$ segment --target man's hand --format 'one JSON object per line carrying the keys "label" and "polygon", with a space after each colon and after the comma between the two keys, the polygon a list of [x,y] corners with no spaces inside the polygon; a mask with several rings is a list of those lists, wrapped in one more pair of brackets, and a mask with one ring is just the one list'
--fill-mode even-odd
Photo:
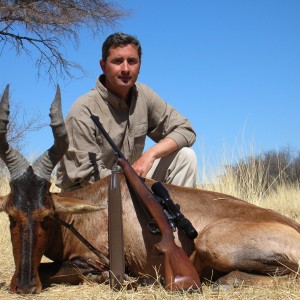
{"label": "man's hand", "polygon": [[132,166],[135,171],[139,176],[144,177],[145,177],[148,172],[151,168],[155,160],[155,155],[154,157],[153,152],[149,151],[153,148],[151,148],[143,154]]}
{"label": "man's hand", "polygon": [[151,168],[155,160],[165,156],[179,149],[177,144],[173,139],[169,138],[165,138],[157,144],[150,148],[135,162],[134,162],[132,166],[138,175],[145,178],[148,172]]}

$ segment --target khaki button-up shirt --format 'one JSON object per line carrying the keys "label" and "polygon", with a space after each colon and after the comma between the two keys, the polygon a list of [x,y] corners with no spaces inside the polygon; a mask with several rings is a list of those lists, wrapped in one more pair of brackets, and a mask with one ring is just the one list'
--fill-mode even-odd
{"label": "khaki button-up shirt", "polygon": [[69,149],[58,165],[57,178],[56,184],[64,190],[71,190],[94,182],[110,174],[112,167],[116,160],[114,151],[96,127],[91,118],[91,114],[98,116],[101,123],[119,149],[131,164],[141,157],[145,144],[146,136],[150,137],[155,143],[166,137],[172,138],[180,148],[193,145],[196,136],[188,120],[181,115],[172,107],[164,101],[151,89],[144,84],[136,83],[130,93],[129,105],[104,87],[101,82],[102,74],[97,81],[95,88],[75,101],[66,118],[66,124],[70,142]]}

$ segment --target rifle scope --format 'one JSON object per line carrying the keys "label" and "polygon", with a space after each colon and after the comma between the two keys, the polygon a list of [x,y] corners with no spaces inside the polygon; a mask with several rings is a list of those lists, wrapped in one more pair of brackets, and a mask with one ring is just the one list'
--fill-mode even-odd
{"label": "rifle scope", "polygon": [[157,182],[153,184],[151,188],[153,192],[163,200],[161,203],[165,210],[166,210],[174,217],[174,221],[178,228],[182,229],[185,233],[190,239],[194,239],[196,238],[198,234],[196,230],[188,219],[184,217],[184,216],[179,210],[177,205],[175,205],[169,194],[167,190],[161,182]]}

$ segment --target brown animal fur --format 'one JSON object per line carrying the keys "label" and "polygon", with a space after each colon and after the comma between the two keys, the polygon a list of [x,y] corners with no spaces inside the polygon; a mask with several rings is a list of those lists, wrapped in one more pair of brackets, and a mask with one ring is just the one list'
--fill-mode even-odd
{"label": "brown animal fur", "polygon": [[[271,210],[264,209],[228,195],[195,189],[166,185],[174,202],[179,204],[182,212],[192,223],[199,233],[195,241],[191,241],[181,232],[176,233],[176,243],[182,247],[191,258],[200,276],[211,278],[210,271],[227,273],[237,270],[250,273],[274,275],[282,275],[297,271],[300,258],[300,227],[298,223]],[[153,245],[160,241],[160,237],[151,234],[147,228],[148,220],[137,201],[132,199],[123,177],[121,183],[121,191],[123,202],[124,243],[127,268],[133,276],[139,276],[145,274],[156,277],[156,270],[163,270],[163,261],[162,256],[153,251]],[[104,269],[98,258],[93,254],[66,229],[54,224],[47,243],[45,254],[54,261],[69,260],[80,258],[99,267],[100,271]],[[107,209],[84,215],[65,215],[61,216],[68,222],[73,222],[74,227],[103,254],[107,257],[109,252],[108,243]],[[88,201],[94,204],[106,205],[107,197],[108,177],[94,184],[76,191],[63,194],[60,196],[70,196]],[[147,180],[146,182],[149,186],[153,181]]]}

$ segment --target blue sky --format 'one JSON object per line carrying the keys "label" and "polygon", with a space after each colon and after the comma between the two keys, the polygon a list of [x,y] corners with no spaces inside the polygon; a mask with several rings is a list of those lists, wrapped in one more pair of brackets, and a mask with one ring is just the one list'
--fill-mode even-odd
{"label": "blue sky", "polygon": [[[88,72],[87,76],[79,80],[58,80],[62,91],[63,111],[65,116],[75,99],[93,87],[100,72],[99,61],[101,54],[101,45],[107,35],[116,31],[122,31],[137,36],[142,43],[143,51],[142,67],[139,81],[147,84],[190,120],[197,133],[197,140],[194,147],[199,159],[199,169],[205,164],[216,165],[221,160],[225,148],[229,155],[245,145],[260,151],[276,150],[288,146],[299,152],[300,146],[299,130],[300,121],[300,0],[226,0],[153,1],[130,0],[118,2],[126,9],[130,9],[132,15],[119,21],[115,28],[108,28],[95,40],[82,30],[80,47],[75,51],[70,43],[65,44],[68,57],[82,64]],[[39,110],[47,121],[50,104],[53,99],[55,88],[46,77],[37,80],[33,60],[23,55],[16,57],[13,50],[6,48],[0,54],[0,88],[2,92],[6,83],[11,83],[12,99],[30,110]],[[50,127],[37,132],[29,134],[24,154],[40,154],[52,144]],[[241,154],[233,154],[236,158]]]}

